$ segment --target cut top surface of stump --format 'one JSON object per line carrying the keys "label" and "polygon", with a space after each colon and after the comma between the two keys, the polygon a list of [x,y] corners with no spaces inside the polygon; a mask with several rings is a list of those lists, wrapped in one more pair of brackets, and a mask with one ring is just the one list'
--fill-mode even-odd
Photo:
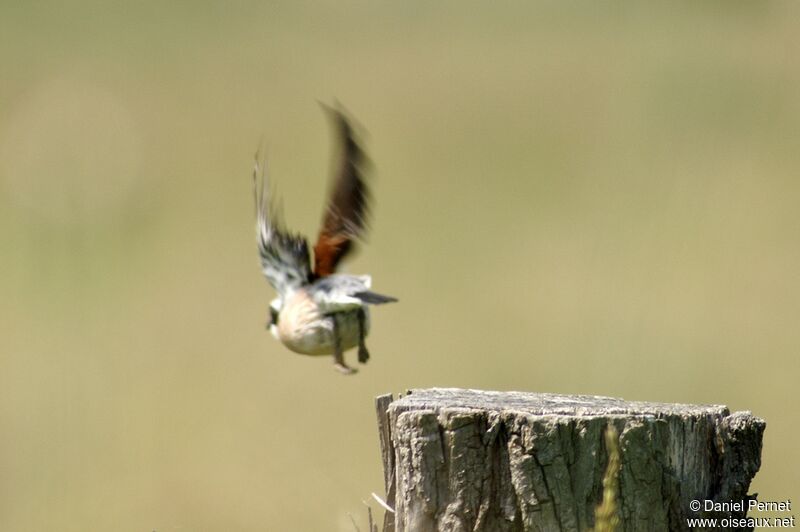
{"label": "cut top surface of stump", "polygon": [[430,410],[435,411],[457,409],[480,410],[486,412],[517,412],[535,415],[563,415],[587,417],[616,415],[660,417],[674,415],[695,417],[704,416],[727,416],[731,413],[725,405],[699,405],[628,401],[622,399],[600,396],[521,392],[502,392],[446,388],[432,388],[430,389],[412,390],[406,395],[392,402],[389,408],[396,412],[416,410]]}

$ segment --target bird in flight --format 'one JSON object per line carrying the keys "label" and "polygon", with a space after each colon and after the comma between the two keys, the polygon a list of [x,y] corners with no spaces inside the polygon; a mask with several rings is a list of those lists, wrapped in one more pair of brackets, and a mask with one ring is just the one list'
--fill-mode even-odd
{"label": "bird in flight", "polygon": [[337,272],[338,265],[353,249],[366,230],[370,196],[363,169],[366,164],[365,156],[355,136],[351,123],[341,110],[326,107],[333,120],[339,151],[327,205],[314,249],[314,262],[312,270],[307,240],[301,235],[292,233],[285,228],[280,211],[270,197],[265,166],[257,156],[253,175],[256,210],[257,246],[263,273],[278,295],[270,304],[269,328],[272,334],[293,352],[309,355],[333,355],[334,367],[344,375],[357,372],[345,363],[344,352],[357,346],[359,363],[366,363],[370,356],[364,341],[370,329],[369,306],[393,302],[397,299],[370,291],[371,277],[367,275],[351,275]]}

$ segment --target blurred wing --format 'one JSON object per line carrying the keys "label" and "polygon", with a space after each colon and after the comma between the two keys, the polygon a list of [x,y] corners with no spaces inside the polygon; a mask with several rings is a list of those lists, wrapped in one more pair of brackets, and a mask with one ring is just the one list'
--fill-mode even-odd
{"label": "blurred wing", "polygon": [[355,240],[361,237],[365,231],[368,212],[369,191],[361,168],[366,163],[364,154],[354,137],[352,127],[342,112],[335,109],[331,109],[340,146],[339,159],[335,167],[331,191],[318,239],[314,249],[315,260],[314,273],[316,277],[325,277],[335,272],[339,262],[350,252]]}
{"label": "blurred wing", "polygon": [[291,234],[285,230],[280,214],[268,198],[268,188],[264,165],[260,166],[256,157],[253,177],[256,208],[256,229],[257,245],[263,274],[282,298],[288,293],[309,282],[311,276],[308,244],[303,236]]}

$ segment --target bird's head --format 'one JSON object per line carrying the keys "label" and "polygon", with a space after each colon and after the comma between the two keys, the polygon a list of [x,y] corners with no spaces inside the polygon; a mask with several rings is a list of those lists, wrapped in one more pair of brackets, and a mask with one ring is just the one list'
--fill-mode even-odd
{"label": "bird's head", "polygon": [[279,339],[278,328],[278,320],[282,305],[282,300],[279,298],[275,298],[270,302],[268,327],[273,336],[277,339]]}

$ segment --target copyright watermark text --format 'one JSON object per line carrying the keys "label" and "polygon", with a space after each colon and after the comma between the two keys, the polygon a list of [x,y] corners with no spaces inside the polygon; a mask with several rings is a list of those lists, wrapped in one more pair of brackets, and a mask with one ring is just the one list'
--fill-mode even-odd
{"label": "copyright watermark text", "polygon": [[795,515],[785,515],[792,511],[792,503],[789,499],[781,501],[760,501],[753,499],[746,500],[717,501],[711,500],[692,500],[689,504],[689,509],[702,515],[707,515],[717,513],[741,515],[745,515],[750,512],[769,512],[783,514],[778,516],[766,517],[696,517],[687,519],[687,524],[691,529],[698,528],[795,528]]}

